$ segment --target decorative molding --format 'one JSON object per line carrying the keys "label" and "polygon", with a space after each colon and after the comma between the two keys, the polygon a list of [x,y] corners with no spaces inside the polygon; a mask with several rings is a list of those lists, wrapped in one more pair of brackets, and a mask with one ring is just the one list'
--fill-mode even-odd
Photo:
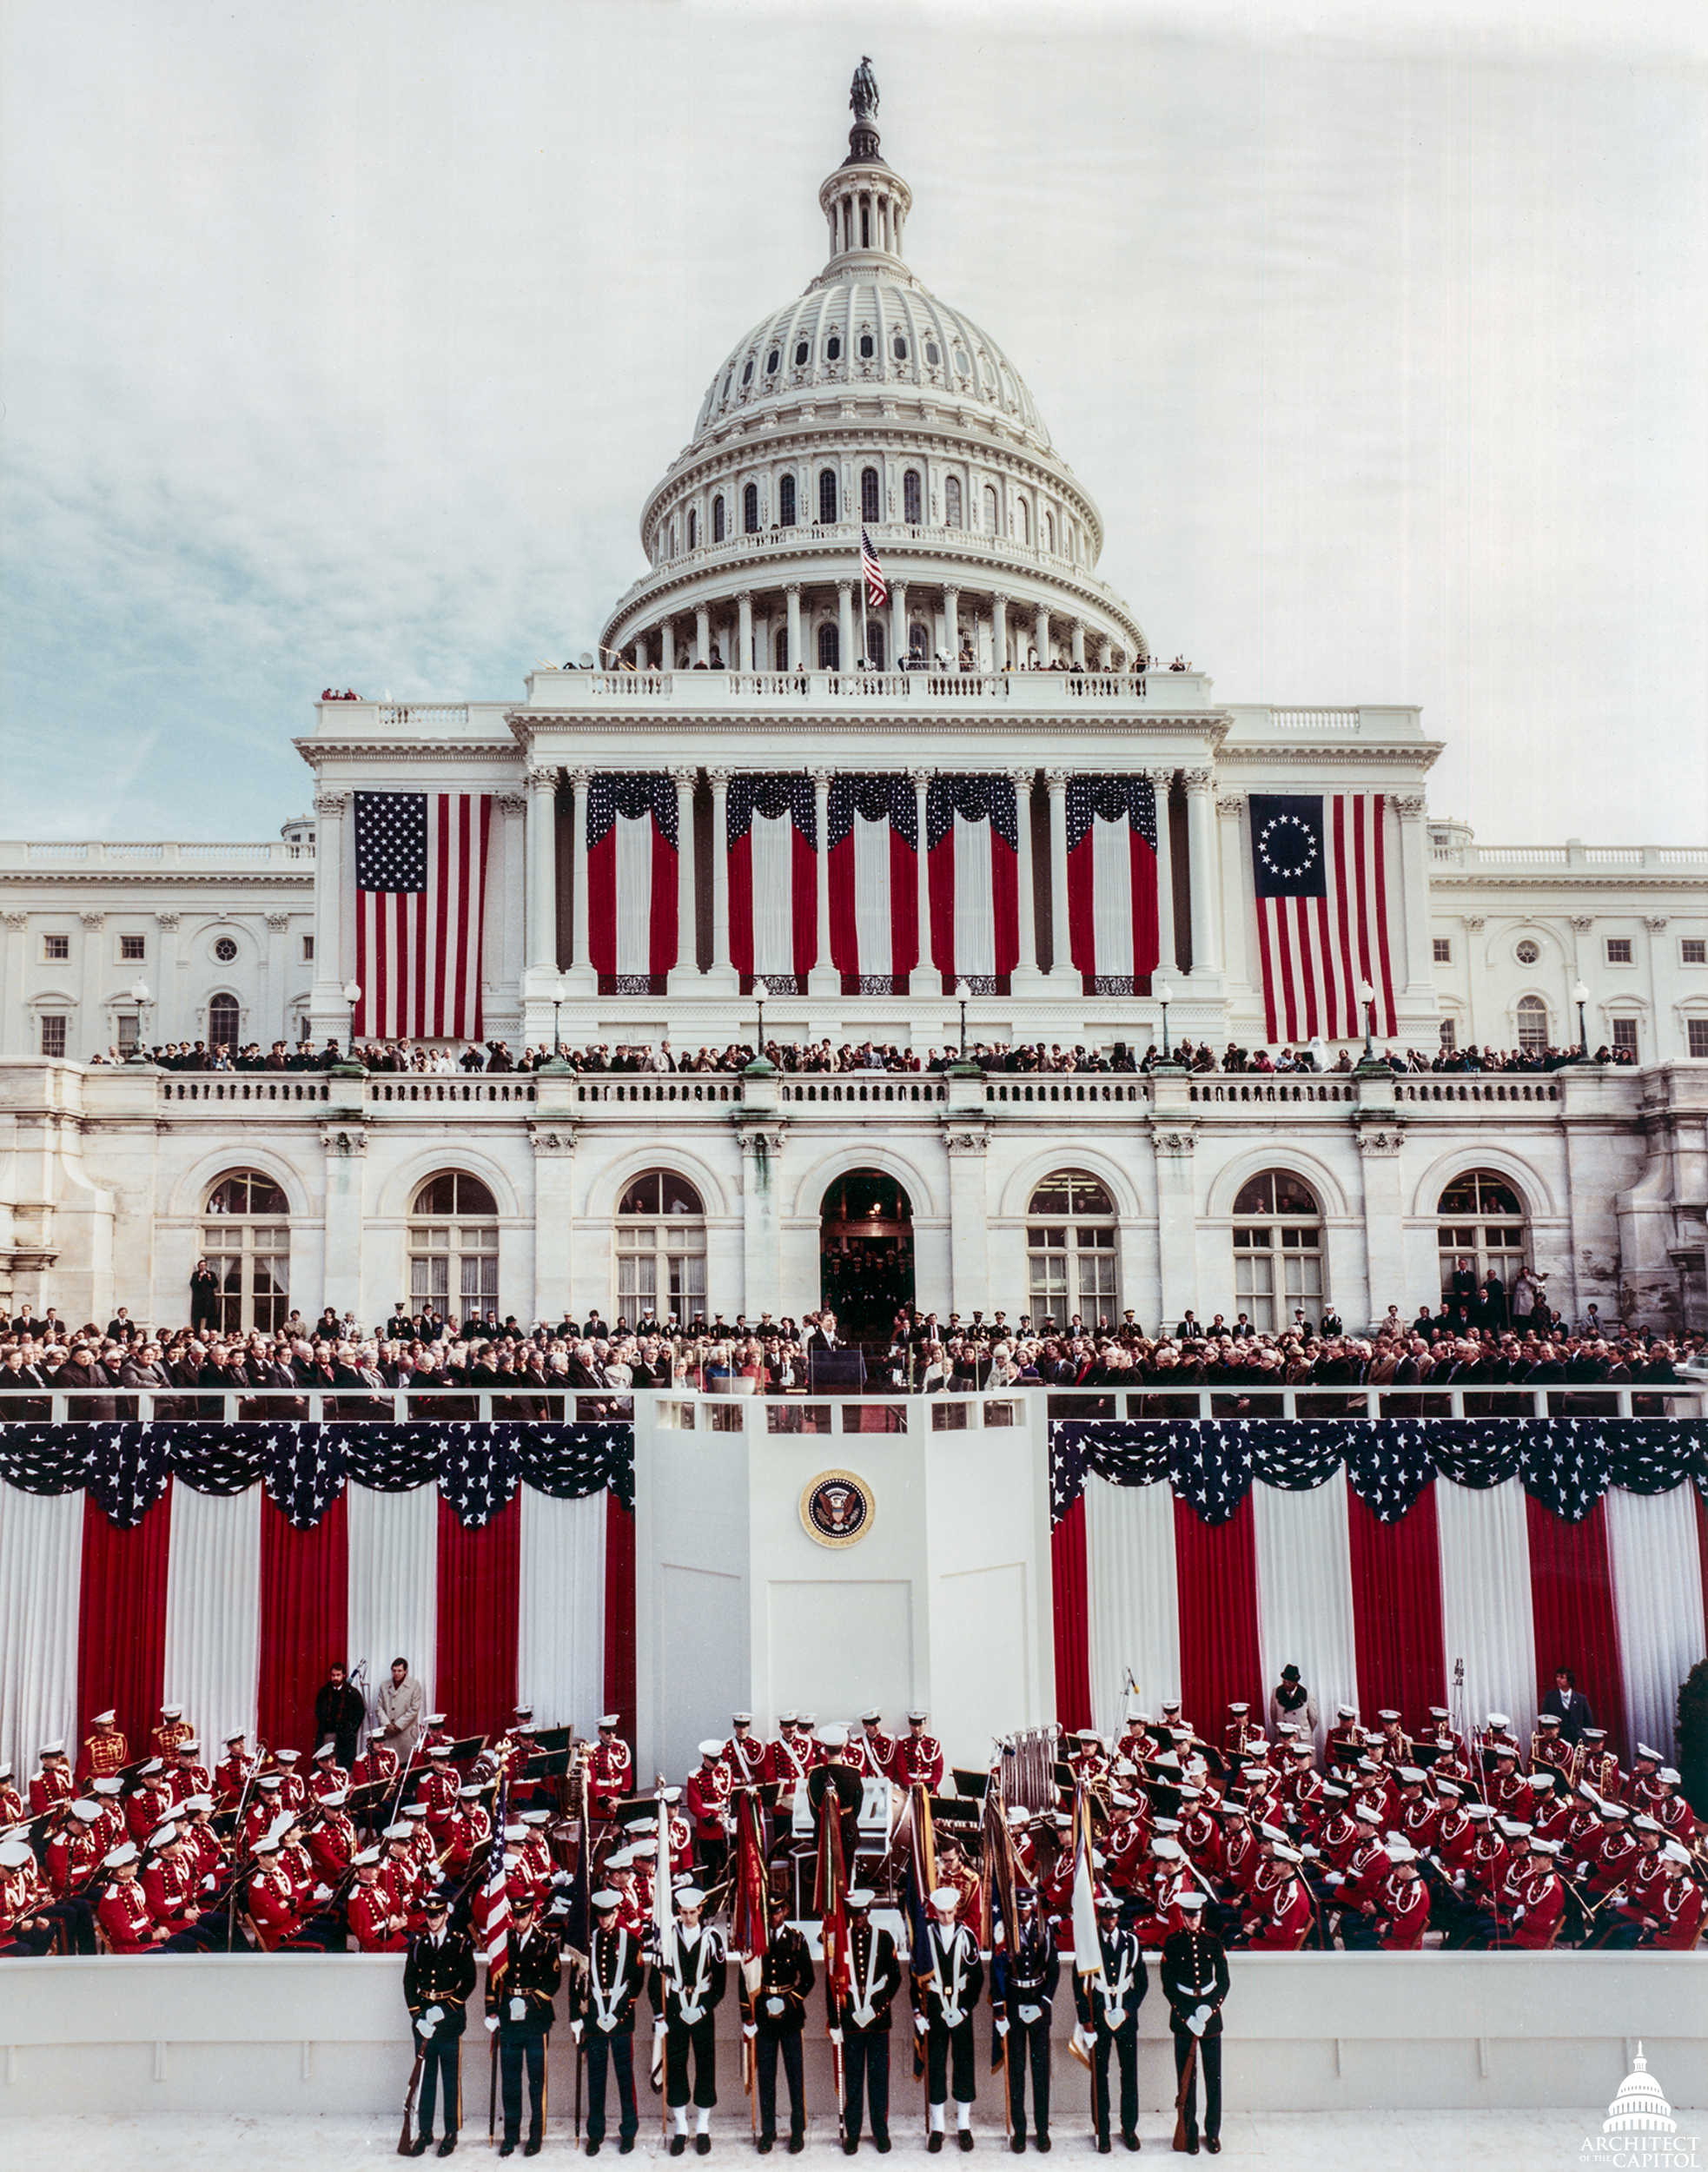
{"label": "decorative molding", "polygon": [[1247,797],[1242,794],[1226,794],[1216,798],[1215,811],[1219,817],[1238,818],[1245,813],[1247,806]]}
{"label": "decorative molding", "polygon": [[1355,1131],[1356,1143],[1361,1155],[1373,1157],[1391,1157],[1399,1156],[1403,1143],[1403,1136],[1399,1129],[1360,1128]]}
{"label": "decorative molding", "polygon": [[525,813],[527,804],[526,793],[500,792],[493,795],[493,804],[499,811],[508,813]]}
{"label": "decorative molding", "polygon": [[104,928],[107,916],[103,911],[83,911],[79,916],[83,928],[91,932],[97,932]]}
{"label": "decorative molding", "polygon": [[288,927],[291,916],[281,912],[268,912],[263,915],[266,924],[269,930],[276,934],[284,932]]}
{"label": "decorative molding", "polygon": [[530,765],[525,772],[524,784],[527,792],[556,792],[559,774],[556,766],[542,766]]}
{"label": "decorative molding", "polygon": [[360,1128],[323,1129],[321,1136],[323,1147],[329,1156],[343,1157],[365,1156],[367,1142],[366,1131]]}
{"label": "decorative molding", "polygon": [[531,1124],[529,1128],[530,1142],[537,1158],[566,1158],[573,1155],[576,1143],[575,1131],[571,1126],[550,1127]]}
{"label": "decorative molding", "polygon": [[1192,1156],[1195,1150],[1196,1131],[1183,1129],[1159,1130],[1154,1128],[1151,1134],[1154,1150],[1157,1155],[1179,1157]]}
{"label": "decorative molding", "polygon": [[962,1129],[946,1132],[944,1141],[946,1151],[951,1157],[971,1156],[983,1156],[987,1154],[989,1141],[985,1132]]}
{"label": "decorative molding", "polygon": [[1594,925],[1593,917],[1589,916],[1570,916],[1569,924],[1573,931],[1580,935],[1588,932]]}
{"label": "decorative molding", "polygon": [[1394,796],[1393,803],[1401,819],[1414,819],[1421,818],[1427,811],[1427,799],[1423,795],[1407,794]]}
{"label": "decorative molding", "polygon": [[1182,780],[1187,793],[1191,796],[1207,796],[1213,787],[1215,772],[1208,769],[1192,769],[1182,771]]}
{"label": "decorative molding", "polygon": [[334,818],[341,816],[350,795],[348,791],[322,788],[315,791],[313,799],[313,811],[318,816]]}

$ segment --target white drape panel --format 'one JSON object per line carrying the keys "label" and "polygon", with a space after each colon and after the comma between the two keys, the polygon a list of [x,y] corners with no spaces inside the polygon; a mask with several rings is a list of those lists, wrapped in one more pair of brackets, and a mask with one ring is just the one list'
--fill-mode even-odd
{"label": "white drape panel", "polygon": [[1345,1470],[1342,1466],[1321,1488],[1292,1493],[1255,1481],[1252,1491],[1259,1640],[1266,1702],[1285,1665],[1295,1664],[1314,1697],[1321,1720],[1316,1739],[1321,1745],[1338,1702],[1357,1705],[1357,1670]]}
{"label": "white drape panel", "polygon": [[579,1500],[557,1500],[523,1485],[520,1494],[520,1575],[517,1670],[519,1699],[532,1705],[541,1727],[575,1724],[580,1735],[591,1737],[604,1705],[605,1553],[608,1499],[603,1491]]}
{"label": "white drape panel", "polygon": [[1677,1691],[1705,1650],[1705,1604],[1693,1487],[1685,1483],[1668,1493],[1645,1496],[1611,1487],[1605,1496],[1610,1563],[1621,1656],[1627,1725],[1632,1744],[1646,1741],[1674,1763]]}
{"label": "white drape panel", "polygon": [[436,1663],[438,1487],[431,1483],[405,1493],[383,1493],[352,1484],[347,1488],[348,1648],[352,1665],[365,1658],[372,1692],[387,1683],[394,1658],[405,1657],[432,1710]]}
{"label": "white drape panel", "polygon": [[1092,910],[1096,970],[1098,978],[1131,976],[1135,972],[1131,831],[1129,818],[1124,814],[1115,822],[1095,817],[1090,826],[1093,857]]}
{"label": "white drape panel", "polygon": [[652,952],[652,873],[655,828],[651,810],[638,818],[615,818],[615,971],[622,977],[638,977],[650,974]]}
{"label": "white drape panel", "polygon": [[1510,1715],[1518,1740],[1526,1743],[1533,1725],[1538,1699],[1527,1530],[1523,1486],[1517,1477],[1483,1491],[1440,1480],[1435,1487],[1440,1567],[1446,1672],[1450,1685],[1455,1659],[1465,1660],[1466,1723],[1482,1725],[1491,1707]]}
{"label": "white drape panel", "polygon": [[957,976],[990,977],[996,973],[996,946],[992,829],[988,818],[971,823],[958,812],[954,817],[954,906],[953,954]]}
{"label": "white drape panel", "polygon": [[232,1497],[205,1494],[181,1483],[173,1488],[163,1644],[163,1698],[183,1706],[187,1718],[196,1727],[205,1761],[217,1762],[220,1745],[237,1728],[253,1737],[257,1712],[261,1592],[260,1564],[261,1487],[257,1484]]}
{"label": "white drape panel", "polygon": [[1105,1732],[1122,1715],[1124,1676],[1129,1667],[1137,1685],[1135,1705],[1156,1716],[1163,1699],[1180,1695],[1181,1649],[1173,1491],[1168,1482],[1124,1488],[1089,1475],[1084,1485],[1090,1685],[1096,1724]]}
{"label": "white drape panel", "polygon": [[770,819],[755,813],[751,819],[750,837],[753,943],[753,972],[757,977],[792,976],[796,970],[793,925],[793,822],[787,814]]}
{"label": "white drape panel", "polygon": [[38,1766],[38,1752],[44,1742],[63,1738],[75,1758],[80,1589],[85,1494],[82,1492],[44,1497],[0,1483],[0,1758],[10,1758],[20,1792]]}
{"label": "white drape panel", "polygon": [[855,811],[852,825],[854,911],[859,969],[862,977],[883,977],[893,974],[890,825],[887,816],[873,822]]}

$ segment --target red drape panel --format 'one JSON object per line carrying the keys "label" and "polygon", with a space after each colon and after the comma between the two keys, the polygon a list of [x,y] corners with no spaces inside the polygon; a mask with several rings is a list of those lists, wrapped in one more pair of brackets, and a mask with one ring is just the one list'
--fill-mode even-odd
{"label": "red drape panel", "polygon": [[517,1497],[485,1527],[467,1530],[442,1496],[439,1505],[435,1700],[454,1733],[498,1735],[511,1723],[516,1701],[521,1501]]}
{"label": "red drape panel", "polygon": [[636,1705],[635,1531],[633,1517],[613,1493],[606,1493],[604,1692],[606,1711],[618,1712],[622,1739],[633,1743]]}
{"label": "red drape panel", "polygon": [[1607,1728],[1610,1742],[1627,1762],[1621,1661],[1607,1544],[1605,1501],[1599,1501],[1580,1524],[1561,1520],[1526,1493],[1526,1504],[1539,1691],[1551,1687],[1556,1667],[1571,1667],[1599,1724]]}
{"label": "red drape panel", "polygon": [[1089,1665],[1089,1601],[1084,1501],[1082,1493],[1051,1533],[1056,1718],[1062,1728],[1071,1730],[1094,1725]]}
{"label": "red drape panel", "polygon": [[1388,1706],[1400,1711],[1410,1732],[1422,1727],[1431,1705],[1447,1705],[1435,1492],[1433,1484],[1425,1487],[1409,1513],[1398,1523],[1382,1523],[1348,1486],[1348,1532],[1359,1699],[1365,1725],[1374,1725],[1374,1713]]}
{"label": "red drape panel", "polygon": [[1186,1718],[1213,1740],[1230,1700],[1251,1700],[1255,1711],[1266,1708],[1267,1688],[1262,1679],[1258,1627],[1253,1511],[1248,1493],[1232,1519],[1218,1526],[1202,1523],[1188,1503],[1177,1498],[1174,1504],[1182,1677],[1180,1690]]}
{"label": "red drape panel", "polygon": [[348,1649],[348,1564],[346,1494],[341,1490],[317,1526],[308,1531],[295,1530],[269,1497],[263,1495],[261,1511],[261,1624],[257,1730],[260,1741],[270,1746],[296,1747],[308,1758],[319,1745],[313,1740],[314,1699],[333,1664],[354,1665]]}
{"label": "red drape panel", "polygon": [[93,1712],[112,1707],[134,1757],[145,1748],[163,1695],[164,1630],[172,1490],[169,1480],[165,1493],[134,1529],[123,1530],[110,1524],[90,1494],[85,1494],[79,1616],[77,1743],[66,1745],[76,1766]]}

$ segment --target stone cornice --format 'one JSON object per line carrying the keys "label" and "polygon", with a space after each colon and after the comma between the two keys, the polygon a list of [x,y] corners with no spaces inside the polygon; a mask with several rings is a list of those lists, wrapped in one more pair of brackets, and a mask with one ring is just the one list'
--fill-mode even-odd
{"label": "stone cornice", "polygon": [[301,890],[312,893],[315,883],[312,861],[300,871],[209,866],[156,866],[142,869],[105,866],[31,867],[0,870],[0,889],[12,894],[35,884],[96,891],[109,885],[132,890],[182,891],[185,887]]}
{"label": "stone cornice", "polygon": [[[1429,871],[1430,892],[1465,893],[1487,890],[1568,891],[1575,896],[1585,891],[1622,891],[1633,888],[1683,890],[1700,895],[1708,888],[1708,869],[1627,867],[1605,869],[1570,866],[1465,869],[1432,866]],[[1566,911],[1568,900],[1562,900],[1559,909]]]}
{"label": "stone cornice", "polygon": [[[963,733],[986,738],[1064,737],[1077,740],[1092,735],[1117,734],[1135,741],[1159,733],[1185,734],[1208,749],[1218,749],[1228,726],[1227,718],[1205,711],[1173,715],[1128,709],[1100,717],[1089,703],[1084,709],[1056,717],[1015,716],[983,710],[959,712],[900,712],[879,717],[868,712],[785,711],[759,714],[729,711],[576,712],[520,709],[508,718],[517,733],[536,738],[543,729],[573,731],[581,738],[655,738],[661,733],[714,732],[725,752],[734,735],[799,738],[804,732],[851,736],[868,742],[876,732],[891,732],[917,743],[923,735],[935,739]],[[1135,758],[1145,751],[1135,743]]]}
{"label": "stone cornice", "polygon": [[1367,768],[1374,767],[1401,768],[1423,772],[1433,766],[1443,743],[1424,742],[1384,745],[1339,738],[1309,743],[1245,742],[1221,748],[1218,765],[1224,770],[1235,767],[1267,769],[1298,765]]}
{"label": "stone cornice", "polygon": [[304,761],[318,771],[336,764],[354,764],[377,759],[406,758],[419,762],[442,760],[456,763],[500,761],[513,763],[518,759],[518,750],[513,742],[457,738],[385,738],[340,741],[312,737],[297,738],[292,742]]}

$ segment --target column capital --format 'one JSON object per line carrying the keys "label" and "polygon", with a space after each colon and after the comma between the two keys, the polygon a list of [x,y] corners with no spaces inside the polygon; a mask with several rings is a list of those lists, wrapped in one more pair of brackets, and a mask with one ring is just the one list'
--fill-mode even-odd
{"label": "column capital", "polygon": [[[852,590],[855,584],[851,578],[840,578],[835,582],[839,597],[848,595]],[[799,593],[800,584],[792,584],[793,593]]]}
{"label": "column capital", "polygon": [[341,815],[350,796],[348,791],[330,789],[317,789],[313,798],[313,810],[318,815],[331,817]]}
{"label": "column capital", "polygon": [[993,608],[1005,611],[1012,599],[1006,593],[992,592],[991,599]]}
{"label": "column capital", "polygon": [[155,917],[161,931],[169,933],[177,931],[180,924],[180,915],[175,911],[156,912]]}
{"label": "column capital", "polygon": [[1146,767],[1142,772],[1160,791],[1165,791],[1171,786],[1175,771],[1173,766]]}
{"label": "column capital", "polygon": [[573,1155],[576,1142],[574,1128],[566,1122],[553,1126],[533,1124],[529,1127],[530,1143],[537,1158],[567,1158]]}
{"label": "column capital", "polygon": [[1427,798],[1421,794],[1394,796],[1393,802],[1396,811],[1402,819],[1418,819],[1426,813]]}
{"label": "column capital", "polygon": [[1646,930],[1652,934],[1658,934],[1665,930],[1669,923],[1665,916],[1645,916],[1644,924]]}
{"label": "column capital", "polygon": [[730,767],[708,767],[706,774],[713,788],[726,787],[735,772]]}
{"label": "column capital", "polygon": [[326,1152],[331,1156],[348,1157],[365,1156],[367,1141],[365,1129],[358,1125],[348,1128],[327,1129],[321,1131],[321,1141]]}
{"label": "column capital", "polygon": [[1594,924],[1592,916],[1574,916],[1570,917],[1569,924],[1574,931],[1579,934],[1587,933]]}
{"label": "column capital", "polygon": [[672,631],[676,622],[674,616],[664,616],[657,622],[661,634],[668,634]]}
{"label": "column capital", "polygon": [[1035,767],[1029,766],[1012,767],[1006,772],[1011,781],[1018,787],[1029,785],[1033,783],[1036,773]]}
{"label": "column capital", "polygon": [[525,811],[527,802],[526,793],[499,792],[493,795],[493,805],[501,811],[513,812]]}
{"label": "column capital", "polygon": [[268,912],[264,915],[265,923],[269,930],[276,934],[284,932],[289,925],[290,915],[285,912]]}
{"label": "column capital", "polygon": [[1051,795],[1064,794],[1072,772],[1064,769],[1050,769],[1046,771],[1047,786]]}
{"label": "column capital", "polygon": [[907,773],[916,786],[929,785],[937,773],[933,768],[920,767],[910,769]]}
{"label": "column capital", "polygon": [[698,782],[698,771],[697,765],[678,765],[672,767],[669,772],[673,781],[679,786],[685,784],[692,786]]}
{"label": "column capital", "polygon": [[[803,585],[800,581],[797,580],[784,584],[785,595],[793,598],[798,598],[802,592]],[[841,586],[852,584],[838,584]]]}
{"label": "column capital", "polygon": [[1086,623],[1082,617],[1074,617],[1069,622],[1070,632],[1078,635],[1082,635],[1086,629]]}
{"label": "column capital", "polygon": [[816,766],[809,772],[817,788],[827,792],[836,773],[832,767]]}
{"label": "column capital", "polygon": [[751,608],[753,599],[754,593],[750,587],[737,592],[738,603]]}
{"label": "column capital", "polygon": [[[0,916],[0,920],[8,930],[17,931],[26,929],[30,916],[24,911],[10,911]],[[173,925],[176,925],[176,916],[172,916]]]}
{"label": "column capital", "polygon": [[583,791],[590,785],[593,772],[590,768],[574,767],[566,772],[566,779],[573,790],[579,791]]}
{"label": "column capital", "polygon": [[526,771],[524,781],[526,791],[531,793],[555,792],[558,785],[558,771],[555,767],[531,766]]}
{"label": "column capital", "polygon": [[1189,795],[1208,795],[1214,785],[1214,771],[1205,768],[1182,771],[1183,785]]}
{"label": "column capital", "polygon": [[1157,1156],[1180,1158],[1192,1156],[1195,1150],[1196,1129],[1160,1129],[1153,1124],[1151,1136],[1154,1151]]}
{"label": "column capital", "polygon": [[1236,818],[1245,812],[1248,797],[1243,793],[1231,793],[1218,797],[1215,806],[1218,816]]}
{"label": "column capital", "polygon": [[86,911],[80,913],[79,917],[83,928],[92,932],[100,930],[104,927],[107,915],[103,911]]}

